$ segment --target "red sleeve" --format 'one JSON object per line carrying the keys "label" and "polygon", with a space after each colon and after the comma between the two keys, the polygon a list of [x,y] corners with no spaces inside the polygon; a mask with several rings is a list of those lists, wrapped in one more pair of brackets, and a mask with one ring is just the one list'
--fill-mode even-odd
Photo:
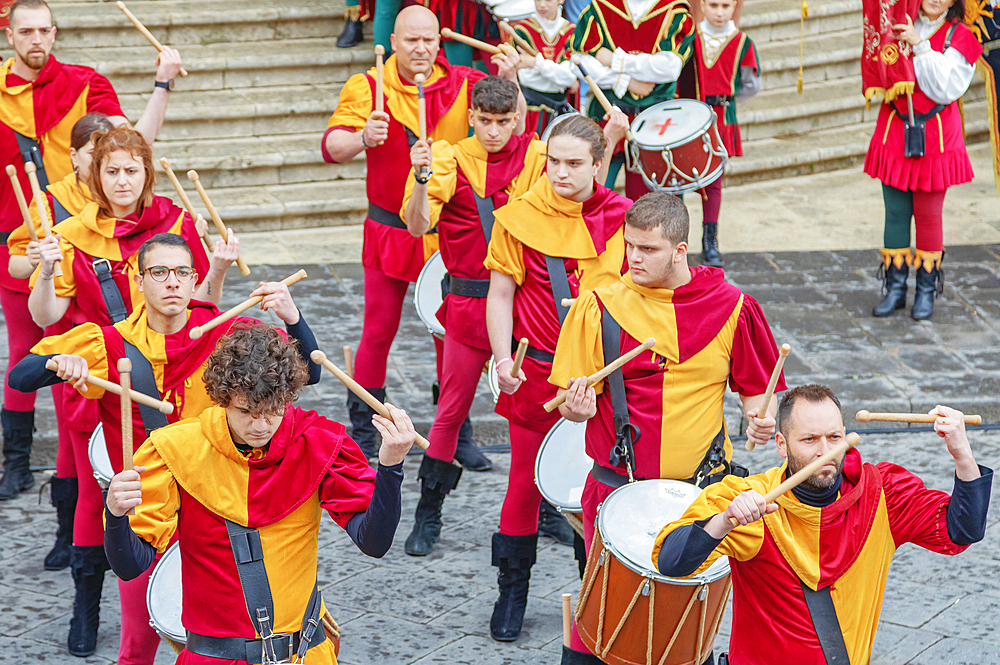
{"label": "red sleeve", "polygon": [[87,99],[87,113],[102,113],[108,116],[124,116],[116,93],[108,79],[102,75],[95,73],[90,82]]}
{"label": "red sleeve", "polygon": [[926,488],[922,480],[902,467],[894,464],[884,462],[876,465],[881,475],[886,500],[890,529],[897,548],[904,543],[911,543],[938,553],[952,555],[957,554],[967,549],[968,545],[956,545],[949,536],[947,525],[947,513],[950,497],[946,492]]}
{"label": "red sleeve", "polygon": [[345,528],[348,521],[356,514],[367,510],[373,494],[376,471],[369,464],[367,459],[355,442],[345,434],[343,444],[338,454],[320,485],[319,490],[321,505],[341,527]]}
{"label": "red sleeve", "polygon": [[964,23],[958,23],[951,41],[950,46],[957,49],[966,59],[970,64],[974,64],[983,54],[983,46],[969,28]]}
{"label": "red sleeve", "polygon": [[[733,342],[731,367],[729,383],[730,389],[742,395],[750,396],[763,394],[767,388],[770,377],[778,358],[778,349],[765,316],[759,304],[752,296],[745,293]],[[776,392],[787,390],[782,371],[776,386]]]}

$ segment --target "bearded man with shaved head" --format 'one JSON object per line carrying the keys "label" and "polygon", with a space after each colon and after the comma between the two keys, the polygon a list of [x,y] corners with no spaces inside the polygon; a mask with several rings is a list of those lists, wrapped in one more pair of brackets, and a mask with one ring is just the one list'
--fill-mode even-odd
{"label": "bearded man with shaved head", "polygon": [[[405,157],[419,137],[418,90],[414,77],[419,74],[425,77],[426,126],[429,138],[455,143],[469,136],[469,113],[472,88],[486,74],[474,69],[449,64],[441,50],[438,20],[432,11],[417,5],[404,8],[397,16],[391,43],[394,54],[385,61],[383,79],[383,111],[375,111],[376,69],[352,76],[345,85],[322,142],[323,159],[331,163],[346,163],[364,150],[366,159],[368,212],[364,224],[363,256],[365,309],[362,336],[354,360],[354,378],[380,400],[384,401],[387,356],[398,327],[408,283],[415,282],[426,260],[437,250],[437,235],[432,233],[419,237],[411,236],[400,216],[410,163]],[[375,455],[375,430],[371,423],[373,410],[353,394],[348,395],[348,407],[353,428],[352,436],[370,458]],[[490,465],[471,440],[471,424],[467,419],[461,429],[456,457],[466,468],[482,470]],[[492,56],[504,75],[516,84],[516,55],[497,54]],[[523,132],[526,103],[519,93],[518,105],[521,121],[515,133]],[[442,343],[436,339],[439,357]]]}

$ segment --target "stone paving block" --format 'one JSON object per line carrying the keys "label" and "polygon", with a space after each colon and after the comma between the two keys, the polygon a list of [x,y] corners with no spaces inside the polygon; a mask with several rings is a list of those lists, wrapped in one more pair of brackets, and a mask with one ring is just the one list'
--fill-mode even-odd
{"label": "stone paving block", "polygon": [[[987,595],[983,594],[970,594],[959,599],[929,622],[926,627],[930,631],[993,644],[1000,654],[1000,628],[996,619],[1000,612],[1000,597]],[[988,584],[992,582],[996,591],[996,578],[981,580]],[[982,620],[989,617],[993,620]]]}
{"label": "stone paving block", "polygon": [[1000,665],[1000,648],[995,644],[987,643],[961,638],[946,638],[936,643],[908,662],[909,665]]}
{"label": "stone paving block", "polygon": [[[529,595],[521,636],[511,646],[540,648],[562,634],[561,602],[541,598]],[[477,596],[429,622],[430,626],[440,627],[460,631],[467,634],[476,635],[490,639],[489,624],[498,591],[494,588]]]}
{"label": "stone paving block", "polygon": [[414,665],[430,665],[436,663],[475,663],[479,665],[536,665],[551,664],[555,662],[551,653],[532,649],[526,649],[498,642],[491,639],[478,636],[466,636],[447,645],[424,657],[414,661]]}
{"label": "stone paving block", "polygon": [[0,570],[0,584],[20,590],[51,596],[68,596],[68,602],[72,605],[74,584],[69,569],[58,571],[44,571],[42,565],[43,558],[48,551],[35,550],[34,556],[13,559],[6,561]]}
{"label": "stone paving block", "polygon": [[[61,658],[67,660],[72,658],[63,647],[61,655],[57,647],[21,637],[15,638],[4,636],[0,638],[0,665],[23,665],[27,663],[51,663]],[[111,664],[115,662],[113,653],[112,658],[104,657],[99,651],[91,656],[84,659],[74,658],[75,663],[83,663],[89,665],[99,665]]]}
{"label": "stone paving block", "polygon": [[[935,326],[923,326],[918,322],[914,321],[904,314],[898,314],[891,317],[883,318],[877,318],[869,316],[856,318],[855,323],[887,349],[909,344],[916,345],[932,345],[938,343],[938,337],[934,334]],[[867,312],[877,303],[873,300]]]}
{"label": "stone paving block", "polygon": [[0,613],[0,634],[10,636],[17,636],[57,619],[72,609],[71,598],[68,606],[66,599],[55,599],[51,596],[9,586],[5,584],[0,584],[0,598],[4,598],[4,611]]}
{"label": "stone paving block", "polygon": [[[368,665],[372,663],[383,665],[394,665],[408,663],[462,637],[462,633],[442,627],[431,626],[373,612],[341,625],[347,634],[356,638],[343,641],[338,661],[343,665]],[[389,609],[393,607],[387,603],[381,609]]]}
{"label": "stone paving block", "polygon": [[961,356],[949,350],[939,348],[935,349],[924,347],[909,346],[900,348],[896,357],[901,364],[913,373],[924,376],[939,372],[948,373],[967,373],[970,367]]}
{"label": "stone paving block", "polygon": [[926,623],[946,610],[966,595],[961,592],[930,586],[925,583],[900,579],[891,572],[886,586],[881,615],[881,621],[906,627],[915,628],[923,627]]}
{"label": "stone paving block", "polygon": [[904,665],[909,662],[930,646],[941,639],[940,635],[924,630],[918,630],[888,623],[883,620],[880,624],[875,637],[872,654],[871,665]]}
{"label": "stone paving block", "polygon": [[958,591],[1000,598],[1000,587],[996,582],[1000,577],[1000,559],[996,559],[994,554],[975,546],[955,557],[948,557],[930,552],[913,546],[907,546],[906,550],[898,553],[894,559],[892,567],[893,575],[901,579],[924,585],[928,589],[937,589],[945,593]]}
{"label": "stone paving block", "polygon": [[867,377],[885,375],[894,375],[904,371],[900,364],[885,352],[875,353],[866,353],[845,351],[826,353],[814,353],[809,356],[810,362],[815,364],[819,367],[821,372],[829,374],[841,373],[853,376]]}
{"label": "stone paving block", "polygon": [[[317,557],[318,565],[317,571],[318,575],[318,584],[322,589],[356,576],[373,571],[376,559],[372,559],[370,564],[352,557],[337,556],[342,550],[332,547],[328,547],[320,550]],[[352,541],[349,547],[355,547]]]}

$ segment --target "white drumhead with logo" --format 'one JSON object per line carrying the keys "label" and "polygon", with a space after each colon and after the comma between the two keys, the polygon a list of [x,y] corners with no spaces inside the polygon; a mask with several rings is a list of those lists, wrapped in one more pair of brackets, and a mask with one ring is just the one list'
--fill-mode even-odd
{"label": "white drumhead with logo", "polygon": [[712,123],[713,113],[711,107],[697,100],[677,99],[657,104],[639,114],[633,121],[630,128],[636,144],[641,148],[656,149],[669,148],[686,143],[692,138],[705,132]]}
{"label": "white drumhead with logo", "polygon": [[439,251],[435,252],[428,260],[420,272],[415,286],[414,303],[418,316],[425,325],[430,333],[442,338],[445,333],[445,328],[436,317],[436,313],[443,303],[443,297],[441,287],[441,282],[447,271]]}

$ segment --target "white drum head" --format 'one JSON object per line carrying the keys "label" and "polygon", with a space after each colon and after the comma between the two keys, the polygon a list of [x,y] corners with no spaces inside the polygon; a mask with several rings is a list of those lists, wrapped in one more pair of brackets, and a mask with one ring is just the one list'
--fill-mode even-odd
{"label": "white drum head", "polygon": [[551,135],[553,128],[560,123],[572,117],[582,115],[576,111],[560,115],[551,120],[543,132],[540,140],[547,142]]}
{"label": "white drum head", "polygon": [[105,486],[109,484],[114,475],[107,448],[103,431],[103,424],[98,424],[89,441],[88,446],[88,456],[93,469],[93,473],[96,479]]}
{"label": "white drum head", "polygon": [[436,313],[443,303],[443,297],[441,291],[441,282],[447,271],[439,251],[435,252],[423,267],[419,275],[415,286],[414,303],[418,316],[431,333],[440,337],[445,334],[445,328],[436,317]]}
{"label": "white drum head", "polygon": [[539,450],[535,465],[535,481],[543,497],[552,504],[569,512],[582,512],[582,492],[588,475],[594,463],[586,454],[585,445],[586,422],[578,423],[561,418],[546,435]]}
{"label": "white drum head", "polygon": [[649,149],[661,149],[685,144],[692,138],[701,134],[711,125],[713,114],[711,107],[697,100],[677,99],[654,105],[636,116],[631,125],[631,131],[638,146]]}
{"label": "white drum head", "polygon": [[491,392],[495,403],[499,400],[500,391],[495,358],[491,357],[488,365],[487,376]]}
{"label": "white drum head", "polygon": [[155,567],[150,577],[147,589],[146,600],[151,626],[161,635],[181,644],[186,643],[186,632],[181,622],[182,606],[182,592],[181,559],[179,544],[175,543],[167,551]]}
{"label": "white drum head", "polygon": [[668,581],[672,584],[692,585],[710,582],[720,578],[729,573],[728,557],[721,557],[701,574],[684,579],[666,578],[654,570],[651,558],[654,540],[665,525],[679,518],[702,491],[696,486],[681,481],[657,479],[636,482],[623,486],[611,493],[601,506],[598,518],[598,527],[605,545],[613,552],[619,561],[640,574]]}
{"label": "white drum head", "polygon": [[500,20],[513,21],[529,17],[534,13],[535,7],[533,0],[498,0],[500,1],[490,0],[483,3],[487,5],[492,13]]}

